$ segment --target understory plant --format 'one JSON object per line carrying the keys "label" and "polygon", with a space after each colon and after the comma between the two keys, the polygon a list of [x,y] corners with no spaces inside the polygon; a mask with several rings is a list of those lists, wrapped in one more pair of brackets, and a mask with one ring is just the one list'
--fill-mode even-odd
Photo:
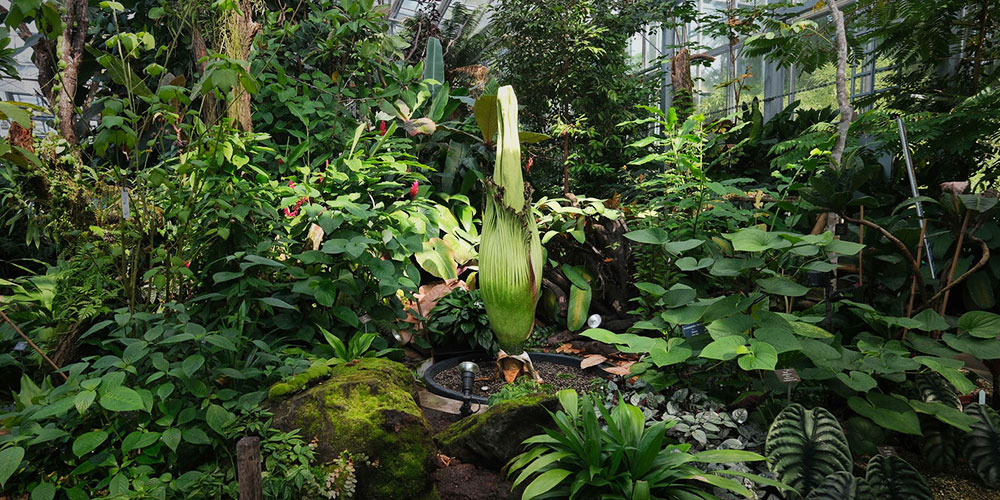
{"label": "understory plant", "polygon": [[765,459],[758,454],[742,450],[710,450],[689,454],[690,444],[668,444],[666,432],[673,422],[659,422],[647,427],[642,409],[622,401],[609,410],[602,403],[568,388],[556,394],[562,408],[552,415],[557,428],[525,440],[528,449],[508,463],[509,475],[515,476],[514,487],[528,481],[521,500],[540,498],[619,499],[642,500],[656,498],[679,500],[696,498],[709,499],[717,498],[705,491],[715,486],[751,498],[751,492],[735,481],[724,476],[748,477],[765,483],[778,484],[773,481],[740,472],[721,470],[716,473],[708,473],[693,465],[755,461]]}
{"label": "understory plant", "polygon": [[798,404],[792,404],[779,413],[769,429],[765,449],[768,465],[780,480],[795,489],[797,497],[809,500],[830,499],[882,500],[933,500],[933,495],[923,476],[904,460],[895,455],[888,456],[876,455],[869,461],[865,479],[856,478],[851,474],[853,463],[847,439],[838,421],[829,411],[820,407],[808,409]]}

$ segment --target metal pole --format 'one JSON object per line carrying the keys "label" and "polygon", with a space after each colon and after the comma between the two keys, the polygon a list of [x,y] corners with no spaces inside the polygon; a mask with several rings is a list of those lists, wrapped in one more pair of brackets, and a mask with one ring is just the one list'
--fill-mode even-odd
{"label": "metal pole", "polygon": [[[909,149],[908,141],[905,127],[901,117],[897,116],[897,120],[904,158],[912,194],[914,198],[919,196],[912,160]],[[915,205],[917,214],[921,221],[923,243],[925,248],[931,279],[936,279],[936,273],[930,243],[927,237],[927,223],[922,206],[921,201],[915,201]]]}

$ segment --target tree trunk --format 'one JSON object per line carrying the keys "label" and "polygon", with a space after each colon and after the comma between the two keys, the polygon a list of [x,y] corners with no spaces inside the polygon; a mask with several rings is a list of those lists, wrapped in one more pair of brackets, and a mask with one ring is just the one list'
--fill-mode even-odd
{"label": "tree trunk", "polygon": [[[242,0],[239,5],[240,11],[229,11],[227,22],[227,37],[224,43],[227,56],[244,62],[244,66],[249,72],[249,55],[252,42],[259,26],[252,18],[252,4],[247,0]],[[233,87],[234,102],[227,108],[229,117],[243,130],[252,131],[250,96],[240,85]]]}
{"label": "tree trunk", "polygon": [[[192,51],[195,59],[195,63],[199,74],[203,76],[205,73],[207,63],[202,60],[208,55],[207,46],[199,28],[195,27],[192,32]],[[218,118],[216,110],[216,103],[214,95],[211,92],[204,95],[202,102],[201,113],[202,121],[209,126],[215,123]]]}
{"label": "tree trunk", "polygon": [[840,113],[840,120],[838,128],[838,138],[831,155],[834,166],[839,168],[846,143],[847,136],[854,112],[846,87],[847,51],[846,27],[844,17],[842,12],[837,4],[837,0],[828,0],[829,5],[836,31],[836,45],[838,60],[836,78],[836,90]]}
{"label": "tree trunk", "polygon": [[84,49],[89,21],[87,10],[88,0],[66,0],[65,5],[65,12],[62,19],[65,24],[65,29],[62,35],[60,60],[65,66],[62,73],[61,85],[58,96],[56,110],[60,135],[69,143],[73,145],[79,144],[75,129],[75,101],[78,83],[79,71],[84,55]]}

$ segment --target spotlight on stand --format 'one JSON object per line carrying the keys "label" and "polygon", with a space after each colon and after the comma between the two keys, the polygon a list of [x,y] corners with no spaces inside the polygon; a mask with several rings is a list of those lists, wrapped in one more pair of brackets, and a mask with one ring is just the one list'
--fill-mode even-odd
{"label": "spotlight on stand", "polygon": [[460,414],[463,418],[472,414],[471,405],[471,400],[472,392],[475,376],[479,369],[476,363],[469,361],[465,361],[459,364],[459,369],[461,373],[463,390],[463,403],[460,409]]}

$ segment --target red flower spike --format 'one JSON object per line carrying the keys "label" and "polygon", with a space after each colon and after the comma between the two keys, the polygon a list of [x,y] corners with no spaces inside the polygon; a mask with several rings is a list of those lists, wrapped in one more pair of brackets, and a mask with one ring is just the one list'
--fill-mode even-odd
{"label": "red flower spike", "polygon": [[419,187],[419,181],[415,180],[412,184],[410,188],[409,193],[411,200],[415,199],[418,193]]}
{"label": "red flower spike", "polygon": [[385,134],[387,130],[386,122],[383,120],[381,120],[379,126],[380,135],[385,135]]}

